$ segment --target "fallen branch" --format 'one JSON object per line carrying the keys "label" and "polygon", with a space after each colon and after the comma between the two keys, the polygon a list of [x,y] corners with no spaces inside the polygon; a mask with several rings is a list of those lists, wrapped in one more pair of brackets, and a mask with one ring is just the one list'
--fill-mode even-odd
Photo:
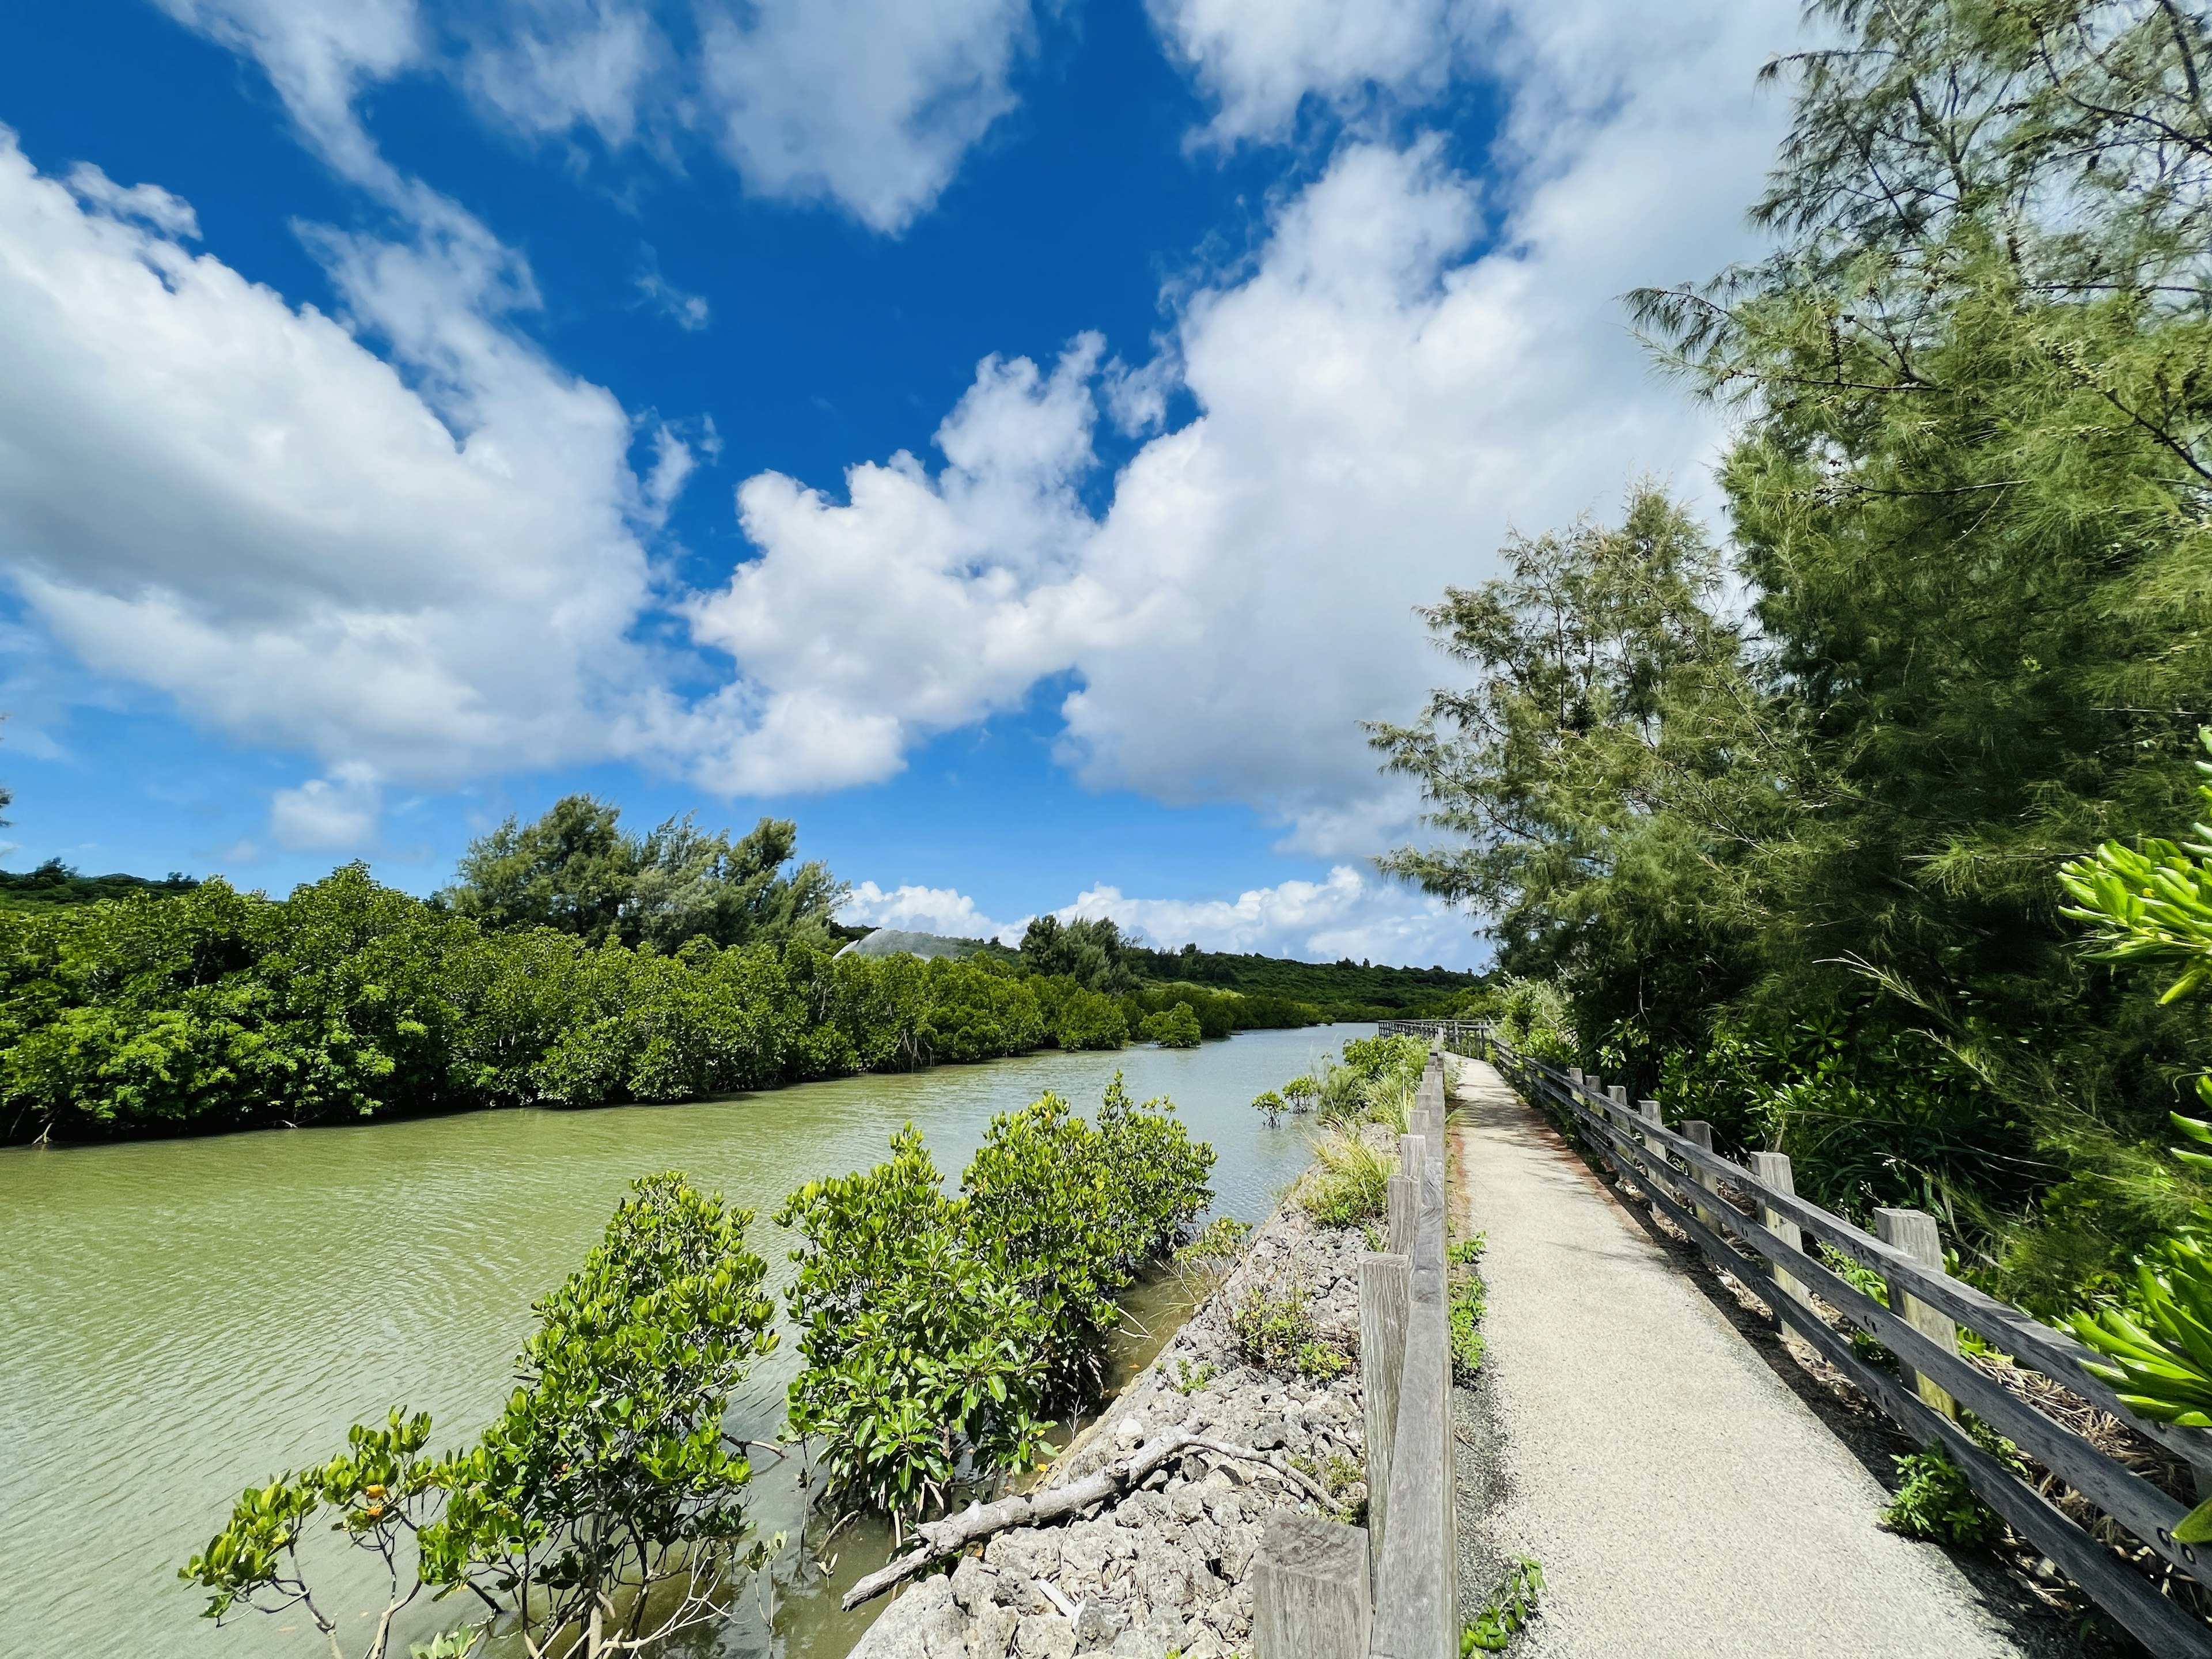
{"label": "fallen branch", "polygon": [[1279,1452],[1273,1460],[1257,1449],[1174,1431],[1079,1480],[1060,1486],[972,1506],[955,1516],[916,1526],[921,1546],[859,1581],[841,1598],[841,1607],[848,1612],[890,1589],[921,1570],[1000,1531],[1016,1527],[1039,1525],[1091,1507],[1121,1491],[1139,1486],[1164,1466],[1190,1450],[1204,1450],[1232,1461],[1257,1465],[1303,1488],[1326,1509],[1334,1510],[1336,1501],[1321,1485],[1290,1466]]}

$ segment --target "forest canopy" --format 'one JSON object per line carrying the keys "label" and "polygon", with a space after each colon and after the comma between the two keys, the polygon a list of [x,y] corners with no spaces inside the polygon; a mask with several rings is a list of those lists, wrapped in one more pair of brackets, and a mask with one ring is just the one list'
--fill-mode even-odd
{"label": "forest canopy", "polygon": [[2201,16],[2148,1],[1827,3],[1814,9],[1838,43],[1771,67],[1795,95],[1793,124],[1754,218],[1774,235],[1771,254],[1696,286],[1633,295],[1633,311],[1662,364],[1737,422],[1719,473],[1723,521],[1711,529],[1656,487],[1633,490],[1619,520],[1510,542],[1501,578],[1446,594],[1427,619],[1468,679],[1436,694],[1420,720],[1373,729],[1389,766],[1419,780],[1448,845],[1393,854],[1387,867],[1492,915],[1504,969],[1559,982],[1587,1064],[1737,1141],[1790,1152],[1802,1190],[1832,1206],[1927,1205],[1946,1214],[2005,1291],[2045,1306],[2098,1284],[2201,1197],[2196,1178],[2157,1148],[2212,1043],[2202,1011],[2161,1004],[2143,975],[2088,959],[2057,879],[2062,864],[2106,840],[2173,835],[2188,820],[2197,728],[2212,720],[2212,119],[2200,88],[2211,42]]}

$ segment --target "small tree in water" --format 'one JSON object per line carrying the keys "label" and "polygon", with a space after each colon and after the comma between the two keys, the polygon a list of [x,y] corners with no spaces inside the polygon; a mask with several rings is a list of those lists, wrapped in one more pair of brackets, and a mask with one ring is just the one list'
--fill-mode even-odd
{"label": "small tree in water", "polygon": [[316,1599],[300,1548],[319,1522],[380,1560],[388,1591],[362,1659],[385,1659],[395,1617],[424,1591],[471,1594],[486,1616],[480,1625],[442,1637],[428,1652],[460,1659],[495,1629],[514,1631],[533,1659],[632,1653],[722,1615],[722,1594],[736,1572],[761,1565],[769,1547],[754,1542],[742,1498],[751,1474],[744,1447],[723,1425],[730,1399],[755,1358],[774,1348],[773,1304],[762,1291],[766,1265],[743,1242],[750,1218],[671,1173],[639,1180],[580,1271],[537,1306],[542,1323],[518,1361],[518,1385],[503,1414],[467,1453],[425,1458],[431,1419],[395,1410],[382,1430],[356,1425],[338,1457],[244,1492],[227,1527],[179,1574],[214,1593],[205,1614],[219,1622],[240,1606],[307,1614],[338,1659],[346,1655],[336,1613]]}

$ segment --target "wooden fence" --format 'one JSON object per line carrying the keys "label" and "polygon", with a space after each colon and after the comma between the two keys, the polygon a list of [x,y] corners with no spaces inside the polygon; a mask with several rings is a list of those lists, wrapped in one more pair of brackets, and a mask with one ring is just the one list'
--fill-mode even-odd
{"label": "wooden fence", "polygon": [[[2184,1573],[2203,1583],[2199,1549],[2171,1536],[2188,1508],[1961,1357],[1955,1335],[1959,1325],[2157,1443],[2196,1470],[2200,1490],[2212,1491],[2212,1435],[2138,1419],[2083,1364],[2095,1357],[2073,1338],[1946,1273],[1935,1219],[1919,1211],[1876,1210],[1876,1235],[1796,1196],[1786,1155],[1753,1152],[1749,1169],[1715,1152],[1708,1124],[1663,1125],[1656,1100],[1629,1102],[1622,1087],[1517,1054],[1493,1041],[1488,1054],[1525,1100],[1556,1108],[1588,1149],[1629,1182],[1714,1262],[1761,1296],[1781,1322],[1853,1382],[1921,1446],[1942,1446],[1983,1499],[2160,1658],[2212,1655],[2212,1627],[2172,1601],[2039,1490],[1978,1443],[1958,1419],[1962,1407]],[[1868,1363],[1811,1304],[1814,1297],[1897,1358],[1902,1378]],[[1806,1250],[1807,1236],[1886,1281],[1887,1307]],[[1395,1027],[1474,1052],[1485,1034],[1463,1022],[1392,1022]]]}
{"label": "wooden fence", "polygon": [[1272,1522],[1254,1559],[1255,1659],[1458,1659],[1461,1630],[1456,1596],[1456,1506],[1445,1241],[1445,1099],[1442,1057],[1432,1051],[1400,1148],[1400,1173],[1389,1179],[1386,1250],[1364,1254],[1359,1268],[1360,1340],[1369,1504],[1367,1528],[1349,1528],[1289,1513]]}

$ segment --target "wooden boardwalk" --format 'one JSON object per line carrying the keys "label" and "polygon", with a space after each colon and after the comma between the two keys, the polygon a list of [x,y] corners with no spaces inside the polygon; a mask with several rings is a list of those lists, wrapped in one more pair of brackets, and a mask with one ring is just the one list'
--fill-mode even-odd
{"label": "wooden boardwalk", "polygon": [[1887,1490],[1813,1407],[1487,1065],[1458,1058],[1453,1157],[1457,1226],[1487,1233],[1485,1382],[1465,1396],[1460,1496],[1464,1595],[1517,1555],[1537,1558],[1547,1581],[1541,1616],[1514,1648],[1528,1659],[1701,1658],[1982,1659],[2080,1651],[2057,1627],[1996,1589],[1986,1597],[1945,1552],[1881,1528]]}

